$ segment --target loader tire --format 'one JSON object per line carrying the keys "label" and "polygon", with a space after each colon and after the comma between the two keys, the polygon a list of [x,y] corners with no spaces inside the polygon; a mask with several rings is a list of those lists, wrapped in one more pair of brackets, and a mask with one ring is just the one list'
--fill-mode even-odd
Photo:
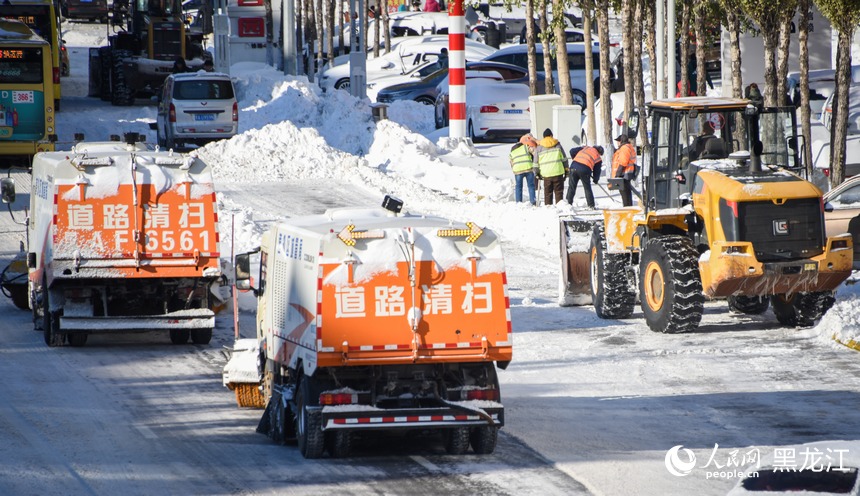
{"label": "loader tire", "polygon": [[172,344],[178,345],[187,343],[189,338],[190,332],[188,329],[169,329],[169,336]]}
{"label": "loader tire", "polygon": [[12,302],[16,307],[22,310],[29,310],[29,291],[27,285],[16,285],[9,288],[8,289]]}
{"label": "loader tire", "polygon": [[210,343],[212,336],[213,331],[210,327],[206,329],[194,329],[190,331],[191,341],[195,344],[206,345]]}
{"label": "loader tire", "polygon": [[299,384],[296,401],[297,408],[296,417],[296,430],[299,449],[304,458],[309,459],[321,458],[325,448],[324,443],[325,437],[321,425],[321,416],[320,412],[309,412],[307,407],[312,405],[313,397],[311,385],[311,379],[307,377],[303,377]]}
{"label": "loader tire", "polygon": [[497,442],[499,428],[491,426],[483,426],[479,427],[471,428],[470,439],[470,444],[473,450],[477,454],[490,454],[494,452]]}
{"label": "loader tire", "polygon": [[703,312],[704,298],[698,264],[698,254],[691,240],[685,236],[669,235],[652,239],[644,248],[640,264],[640,299],[646,322],[652,331],[663,333],[681,333],[690,331],[699,326]]}
{"label": "loader tire", "polygon": [[102,101],[111,101],[111,72],[112,64],[111,51],[110,47],[99,47],[99,62],[100,64],[98,77],[99,77],[99,96]]}
{"label": "loader tire", "polygon": [[590,257],[590,274],[592,302],[598,317],[605,319],[618,319],[627,318],[632,315],[635,304],[635,290],[627,275],[630,257],[630,253],[607,253],[603,226],[597,226],[593,229],[589,251]]}
{"label": "loader tire", "polygon": [[453,455],[460,455],[466,453],[469,447],[469,442],[470,430],[466,427],[455,427],[457,428],[446,429],[444,432],[444,444],[446,452]]}
{"label": "loader tire", "polygon": [[117,50],[113,53],[111,69],[111,104],[115,106],[131,106],[134,102],[134,95],[128,83],[123,68],[125,58],[130,57],[132,52],[125,50]]}
{"label": "loader tire", "polygon": [[330,456],[333,458],[344,458],[348,456],[351,450],[351,446],[352,436],[350,431],[340,430],[330,431],[325,433],[325,443]]}
{"label": "loader tire", "polygon": [[782,294],[771,296],[771,302],[774,314],[780,324],[795,327],[811,327],[836,302],[831,292],[814,292],[812,293],[798,293],[790,295]]}
{"label": "loader tire", "polygon": [[740,295],[736,296],[729,296],[727,299],[729,308],[731,312],[750,315],[758,315],[763,313],[769,308],[769,298],[766,296],[747,296]]}

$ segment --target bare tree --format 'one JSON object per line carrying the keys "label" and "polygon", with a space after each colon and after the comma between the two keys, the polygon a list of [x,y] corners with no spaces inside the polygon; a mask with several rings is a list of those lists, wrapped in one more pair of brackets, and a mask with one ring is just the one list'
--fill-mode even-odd
{"label": "bare tree", "polygon": [[833,115],[831,119],[831,136],[830,181],[832,186],[842,183],[845,177],[846,144],[848,125],[848,92],[851,81],[851,41],[856,27],[860,21],[860,3],[855,0],[816,0],[815,2],[821,12],[838,32],[836,74],[836,87],[834,97]]}
{"label": "bare tree", "polygon": [[646,16],[645,20],[646,28],[646,45],[648,53],[650,78],[651,82],[651,96],[652,100],[657,100],[657,77],[656,52],[657,48],[656,43],[656,13],[655,9],[656,5],[654,0],[645,0],[645,6]]}
{"label": "bare tree", "polygon": [[[585,56],[586,105],[587,132],[586,141],[587,144],[594,145],[596,138],[596,121],[594,113],[595,93],[593,57]],[[592,46],[592,32],[593,0],[584,0],[580,2],[582,14],[584,37],[584,43],[586,47]]]}
{"label": "bare tree", "polygon": [[344,2],[341,0],[336,0],[337,10],[337,25],[339,26],[338,33],[339,31],[338,42],[338,54],[344,54],[345,42],[345,25],[344,21],[343,8]]}
{"label": "bare tree", "polygon": [[527,56],[527,62],[528,66],[530,95],[538,95],[537,82],[537,73],[535,37],[534,20],[534,0],[525,0],[526,8],[526,30]]}
{"label": "bare tree", "polygon": [[696,40],[695,54],[696,62],[696,94],[700,96],[706,95],[707,89],[708,76],[705,61],[705,56],[706,48],[710,42],[707,35],[705,27],[705,14],[706,2],[700,1],[695,5],[693,13],[694,19],[693,23]]}
{"label": "bare tree", "polygon": [[[625,91],[627,91],[628,83],[633,82],[633,91],[635,99],[635,105],[639,110],[640,115],[645,116],[645,98],[644,83],[642,67],[642,42],[633,43],[631,56],[632,60],[632,72],[624,74]],[[637,0],[635,6],[634,15],[633,30],[637,35],[637,40],[644,39],[645,12],[648,8],[646,4],[646,0]],[[639,127],[639,136],[644,146],[643,155],[649,155],[650,145],[647,133],[647,127],[643,122]]]}
{"label": "bare tree", "polygon": [[751,20],[757,24],[762,36],[764,47],[764,77],[765,87],[763,92],[764,106],[776,106],[778,102],[776,82],[777,77],[775,59],[782,14],[785,10],[793,10],[797,0],[737,0],[743,11]]}
{"label": "bare tree", "polygon": [[[623,51],[622,70],[623,74],[626,78],[634,72],[632,68],[634,55],[632,47],[635,40],[641,40],[640,35],[633,30],[633,12],[635,8],[636,0],[622,0],[621,8],[622,18],[622,53]],[[633,108],[634,103],[633,100],[634,95],[632,91],[624,91],[624,119],[626,121]],[[601,66],[601,80],[604,76],[609,77],[609,72],[604,72]]]}
{"label": "bare tree", "polygon": [[568,58],[567,53],[565,28],[563,12],[564,12],[564,5],[563,0],[552,0],[553,9],[552,30],[555,38],[559,92],[561,97],[561,102],[564,106],[573,104]]}
{"label": "bare tree", "polygon": [[316,53],[317,65],[315,65],[315,71],[319,69],[319,63],[323,60],[324,46],[324,7],[323,0],[316,0],[315,7],[314,17],[316,33]]}
{"label": "bare tree", "polygon": [[543,60],[544,72],[546,76],[545,81],[545,94],[551,94],[555,93],[551,62],[552,56],[551,42],[552,34],[548,29],[547,14],[547,5],[546,0],[538,0],[538,7],[539,23],[541,31],[540,37],[543,49]]}
{"label": "bare tree", "polygon": [[780,21],[780,26],[777,57],[777,79],[776,83],[777,89],[778,105],[786,105],[788,64],[791,35],[791,30],[792,22],[796,9],[796,0],[793,5],[782,14]]}
{"label": "bare tree", "polygon": [[390,17],[387,8],[381,13],[382,19],[382,27],[384,32],[385,48],[385,53],[390,53],[391,49],[391,42],[390,21]]}
{"label": "bare tree", "polygon": [[336,2],[339,0],[327,0],[326,5],[326,30],[325,28],[326,36],[327,58],[330,65],[332,65],[335,57],[334,40],[335,24]]}
{"label": "bare tree", "polygon": [[741,21],[743,17],[737,0],[720,0],[724,12],[726,17],[726,25],[729,35],[730,51],[731,55],[730,59],[732,79],[731,80],[732,96],[740,99],[743,95],[743,84],[741,68],[742,56],[740,45]]}
{"label": "bare tree", "polygon": [[809,177],[812,177],[813,169],[811,146],[811,114],[809,94],[809,83],[808,79],[809,67],[809,60],[808,37],[810,20],[810,4],[809,0],[799,0],[798,7],[800,14],[798,29],[800,82],[799,88],[801,99],[800,103],[801,125],[803,140],[802,160],[806,166]]}
{"label": "bare tree", "polygon": [[[680,42],[680,56],[678,62],[678,66],[680,70],[680,96],[685,97],[690,94],[690,79],[689,81],[690,71],[688,70],[690,57],[689,46],[690,46],[689,39],[691,12],[692,6],[690,2],[684,2],[681,12],[681,17],[680,34],[679,38]],[[674,88],[669,88],[669,95],[678,90]]]}
{"label": "bare tree", "polygon": [[[606,96],[611,95],[610,82],[608,75],[610,70],[609,49],[609,27],[608,16],[609,4],[608,0],[595,0],[595,8],[597,19],[598,35],[600,50],[600,94]],[[601,98],[601,119],[603,123],[603,143],[612,143],[612,120],[611,97]]]}
{"label": "bare tree", "polygon": [[383,3],[382,0],[375,0],[374,23],[374,46],[373,50],[374,58],[379,57],[380,45],[381,37],[380,26],[381,28],[380,19],[383,7]]}

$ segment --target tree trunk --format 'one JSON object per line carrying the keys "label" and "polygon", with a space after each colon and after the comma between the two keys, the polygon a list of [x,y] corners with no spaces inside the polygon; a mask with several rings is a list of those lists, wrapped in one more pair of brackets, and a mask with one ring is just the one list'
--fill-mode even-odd
{"label": "tree trunk", "polygon": [[[558,79],[559,90],[562,105],[572,105],[573,102],[568,59],[566,47],[566,37],[564,27],[564,17],[560,15],[553,16],[552,24],[556,48]],[[553,0],[553,12],[564,12],[563,0]],[[586,50],[586,55],[589,51],[590,50]]]}
{"label": "tree trunk", "polygon": [[324,7],[323,0],[316,0],[315,11],[316,47],[316,58],[318,62],[314,67],[316,72],[319,68],[319,61],[322,61],[324,50]]}
{"label": "tree trunk", "polygon": [[376,0],[375,5],[374,32],[374,50],[373,48],[374,58],[379,57],[379,50],[381,38],[381,17],[383,14],[383,4],[382,0]]}
{"label": "tree trunk", "polygon": [[794,10],[785,13],[780,22],[779,40],[778,44],[776,92],[778,105],[786,105],[787,89],[786,81],[788,70],[788,64],[791,36],[791,27]]}
{"label": "tree trunk", "polygon": [[778,37],[777,33],[772,30],[762,30],[762,36],[764,44],[764,59],[765,69],[764,73],[765,87],[763,92],[764,102],[764,106],[768,107],[777,106],[776,84],[774,84],[776,77],[776,68],[775,59]]}
{"label": "tree trunk", "polygon": [[648,53],[651,88],[651,96],[652,100],[657,100],[657,88],[656,43],[656,19],[655,4],[651,2],[645,1],[647,41],[646,45]]}
{"label": "tree trunk", "polygon": [[326,11],[326,34],[327,58],[330,65],[332,65],[335,57],[334,40],[336,9],[336,0],[328,0]]}
{"label": "tree trunk", "polygon": [[338,27],[339,25],[338,54],[344,54],[345,42],[344,38],[345,32],[345,25],[343,12],[343,8],[344,2],[340,1],[336,2],[337,10],[336,8],[337,23]]}
{"label": "tree trunk", "polygon": [[603,124],[603,143],[613,143],[612,138],[612,111],[611,98],[605,97],[611,94],[609,76],[609,32],[608,11],[609,7],[608,0],[598,0],[595,5],[597,15],[599,46],[600,44],[600,94],[604,96],[601,100],[601,117]]}
{"label": "tree trunk", "polygon": [[547,14],[547,5],[546,0],[539,0],[538,6],[539,10],[539,21],[541,32],[540,36],[543,50],[543,61],[544,71],[546,76],[545,81],[545,94],[554,94],[555,90],[554,83],[551,60],[551,33],[548,29]]}
{"label": "tree trunk", "polygon": [[[642,43],[633,43],[633,61],[632,73],[626,74],[625,87],[631,80],[633,83],[633,91],[635,98],[635,104],[639,111],[639,115],[644,117],[645,113],[645,100],[644,83],[642,67]],[[644,39],[644,20],[646,7],[646,0],[637,0],[635,8],[633,30],[636,35],[635,39],[640,40]],[[649,156],[650,144],[647,133],[647,125],[644,121],[639,124],[639,137],[644,146],[643,152],[643,156]]]}
{"label": "tree trunk", "polygon": [[[586,104],[587,135],[585,144],[596,145],[596,122],[594,110],[595,98],[594,72],[593,57],[585,57]],[[592,17],[594,14],[591,3],[582,3],[582,15],[585,47],[592,46],[593,42],[592,37]]]}
{"label": "tree trunk", "polygon": [[809,0],[799,0],[799,6],[800,16],[798,30],[800,85],[799,89],[801,98],[800,104],[801,124],[804,148],[800,151],[802,160],[806,167],[808,177],[812,178],[813,168],[811,146],[811,111],[810,107],[808,73],[809,71],[809,61],[808,38],[810,18],[810,11]]}
{"label": "tree trunk", "polygon": [[[682,7],[680,33],[679,39],[680,43],[680,56],[678,60],[678,67],[680,70],[680,96],[685,97],[689,95],[690,91],[690,71],[688,70],[690,66],[690,53],[689,49],[690,43],[689,35],[690,27],[691,7],[689,2],[684,2]],[[674,94],[678,88],[669,88],[669,94]]]}
{"label": "tree trunk", "polygon": [[385,52],[386,54],[391,52],[391,42],[390,21],[390,17],[386,6],[386,10],[382,13],[383,25],[385,44]]}
{"label": "tree trunk", "polygon": [[703,96],[707,94],[708,86],[707,87],[708,76],[705,61],[706,46],[710,43],[705,28],[704,9],[706,5],[699,3],[695,9],[694,14],[694,29],[696,40],[695,54],[696,62],[696,86],[697,90],[696,95]]}
{"label": "tree trunk", "polygon": [[536,48],[535,44],[534,15],[534,0],[526,0],[525,4],[526,8],[526,30],[527,60],[529,79],[530,95],[538,95],[537,80]]}
{"label": "tree trunk", "polygon": [[[632,79],[633,73],[632,65],[635,55],[632,48],[634,39],[641,40],[638,34],[633,31],[633,12],[636,0],[623,0],[621,9],[622,17],[622,46],[623,54],[629,54],[632,56],[623,57],[622,64],[622,71],[624,76]],[[629,87],[629,92],[625,86],[623,117],[626,122],[633,108],[633,96],[632,83]],[[609,72],[605,72],[607,78],[610,76]],[[604,74],[601,70],[601,80]]]}
{"label": "tree trunk", "polygon": [[733,98],[742,98],[743,94],[743,83],[741,67],[742,61],[742,54],[740,48],[740,17],[737,13],[727,11],[727,18],[729,33],[731,59],[730,59],[732,78],[731,77],[732,93]]}
{"label": "tree trunk", "polygon": [[846,145],[848,122],[848,93],[851,80],[851,39],[853,35],[853,30],[843,31],[838,32],[838,38],[836,72],[836,90],[831,127],[831,146],[830,179],[832,187],[841,184],[845,178]]}

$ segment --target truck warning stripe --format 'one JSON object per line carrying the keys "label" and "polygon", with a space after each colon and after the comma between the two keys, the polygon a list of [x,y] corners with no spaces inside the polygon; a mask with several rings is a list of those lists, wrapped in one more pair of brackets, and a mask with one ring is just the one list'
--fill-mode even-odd
{"label": "truck warning stripe", "polygon": [[[317,344],[318,351],[323,351],[322,340],[322,320],[323,280],[323,268],[322,264],[319,264],[318,269],[317,294],[316,321],[316,330]],[[321,260],[323,256],[323,252],[318,252],[318,260]]]}
{"label": "truck warning stripe", "polygon": [[477,415],[430,415],[426,416],[409,416],[369,417],[347,418],[335,418],[330,421],[336,425],[378,424],[393,423],[407,423],[457,421],[472,421],[482,419]]}
{"label": "truck warning stripe", "polygon": [[[388,344],[386,345],[372,345],[350,346],[348,347],[348,351],[352,352],[357,351],[380,351],[403,350],[411,349],[411,344]],[[461,342],[459,343],[434,343],[427,345],[421,346],[418,348],[424,350],[439,349],[479,348],[483,347],[481,342]]]}

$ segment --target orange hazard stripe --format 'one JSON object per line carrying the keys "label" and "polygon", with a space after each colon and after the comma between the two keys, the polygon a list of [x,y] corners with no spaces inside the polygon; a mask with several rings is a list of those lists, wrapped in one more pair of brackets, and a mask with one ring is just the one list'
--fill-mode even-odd
{"label": "orange hazard stripe", "polygon": [[461,421],[478,420],[482,417],[475,415],[431,415],[427,416],[402,416],[396,417],[392,416],[382,417],[337,418],[331,421],[337,425],[360,424],[383,423],[406,423],[429,422],[456,421]]}

